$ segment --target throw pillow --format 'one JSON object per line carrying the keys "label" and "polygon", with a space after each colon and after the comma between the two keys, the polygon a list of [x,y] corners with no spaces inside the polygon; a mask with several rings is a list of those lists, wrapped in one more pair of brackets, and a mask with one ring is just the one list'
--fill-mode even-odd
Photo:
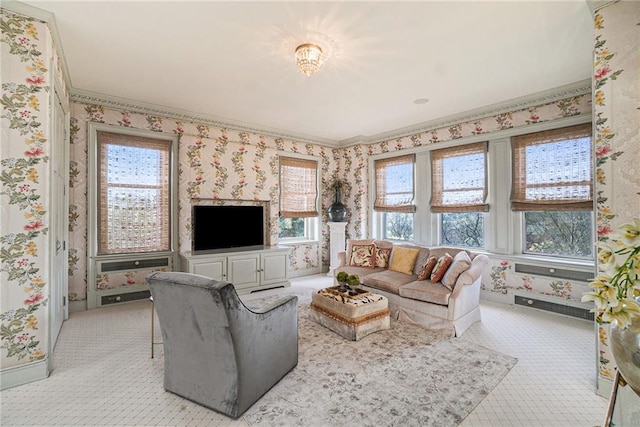
{"label": "throw pillow", "polygon": [[374,267],[375,263],[375,245],[373,243],[364,245],[356,244],[351,244],[351,251],[349,255],[349,266],[370,267]]}
{"label": "throw pillow", "polygon": [[423,265],[420,271],[418,276],[418,280],[421,281],[426,280],[431,275],[432,271],[435,266],[437,262],[437,258],[434,256],[430,256],[427,260]]}
{"label": "throw pillow", "polygon": [[376,245],[375,249],[376,253],[375,260],[375,267],[388,268],[389,266],[389,261],[392,249],[391,247],[380,247]]}
{"label": "throw pillow", "polygon": [[457,280],[460,275],[471,267],[471,260],[468,254],[464,251],[460,251],[453,259],[451,266],[448,269],[442,279],[442,284],[450,290],[453,291]]}
{"label": "throw pillow", "polygon": [[390,263],[389,270],[395,271],[407,274],[412,274],[419,251],[418,249],[409,248],[405,248],[401,246],[394,246],[392,250],[391,262]]}
{"label": "throw pillow", "polygon": [[439,258],[431,274],[430,280],[434,283],[439,282],[444,276],[447,270],[451,264],[453,260],[450,254],[446,253]]}

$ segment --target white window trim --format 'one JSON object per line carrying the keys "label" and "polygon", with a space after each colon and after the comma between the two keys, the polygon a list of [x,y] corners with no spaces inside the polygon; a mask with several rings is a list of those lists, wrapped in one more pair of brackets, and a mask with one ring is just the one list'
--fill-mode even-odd
{"label": "white window trim", "polygon": [[[322,208],[320,201],[322,196],[321,187],[321,174],[322,176],[321,162],[319,158],[315,156],[303,154],[284,151],[279,151],[278,155],[284,157],[296,158],[314,161],[316,162],[316,189],[317,193],[316,204],[317,211],[321,214],[317,217],[313,217],[305,218],[305,229],[307,232],[305,237],[278,237],[278,242],[284,244],[292,244],[313,243],[319,241],[320,220],[321,216]],[[278,199],[280,201],[280,190],[279,188]]]}

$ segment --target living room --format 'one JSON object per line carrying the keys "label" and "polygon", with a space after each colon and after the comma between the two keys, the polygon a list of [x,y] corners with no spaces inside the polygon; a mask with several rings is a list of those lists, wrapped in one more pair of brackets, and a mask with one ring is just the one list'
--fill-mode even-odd
{"label": "living room", "polygon": [[[274,136],[274,132],[216,125],[211,122],[176,118],[170,111],[144,105],[148,98],[124,105],[121,99],[109,96],[101,97],[71,88],[69,107],[70,126],[68,300],[71,313],[90,308],[91,293],[99,290],[108,292],[131,281],[139,287],[141,278],[112,274],[107,281],[87,274],[91,269],[87,252],[89,164],[86,159],[89,142],[89,123],[95,123],[147,130],[180,137],[179,176],[178,251],[191,248],[190,219],[192,199],[209,200],[224,199],[268,201],[269,205],[269,244],[283,244],[278,235],[278,194],[272,190],[278,183],[277,163],[272,163],[281,153],[316,158],[319,166],[321,221],[315,226],[321,231],[313,239],[289,243],[294,249],[290,259],[291,275],[300,277],[325,272],[329,262],[329,243],[325,210],[333,201],[332,181],[337,178],[347,182],[342,197],[348,209],[347,234],[348,238],[383,237],[371,209],[373,189],[371,182],[373,160],[389,157],[397,151],[416,154],[416,219],[414,230],[417,243],[432,246],[439,242],[438,216],[430,213],[426,189],[429,153],[434,143],[452,146],[482,141],[489,142],[489,213],[486,217],[484,250],[490,253],[491,265],[483,277],[483,298],[511,304],[515,293],[523,291],[562,305],[580,305],[581,294],[587,290],[585,281],[558,280],[540,275],[515,272],[517,262],[561,270],[594,271],[594,261],[565,261],[540,257],[535,261],[522,257],[517,225],[509,206],[509,187],[498,184],[510,181],[508,139],[516,135],[588,123],[597,119],[595,143],[606,137],[596,154],[598,171],[594,191],[598,196],[593,227],[598,230],[598,238],[606,237],[618,225],[631,220],[637,207],[637,182],[628,173],[636,149],[631,142],[638,122],[633,115],[637,102],[624,90],[625,96],[613,95],[621,88],[634,88],[637,83],[632,77],[637,67],[627,41],[629,37],[623,11],[637,12],[632,5],[622,2],[601,9],[606,25],[599,25],[595,15],[588,14],[590,28],[596,21],[596,31],[590,30],[588,43],[607,41],[607,49],[616,54],[607,60],[608,73],[601,74],[598,64],[584,72],[584,78],[558,88],[545,87],[525,99],[512,100],[500,107],[485,108],[481,115],[459,114],[457,122],[448,123],[442,118],[423,130],[372,141],[363,138],[340,145],[284,136]],[[41,326],[29,338],[34,345],[19,358],[3,352],[3,369],[45,360],[50,353],[47,331],[50,325],[46,308],[33,299],[35,295],[52,296],[48,287],[31,287],[29,305]],[[3,314],[24,308],[25,284],[10,279],[2,303]],[[612,380],[613,364],[605,342],[597,344],[600,357],[598,383]],[[50,269],[43,249],[29,257],[33,267],[47,273]],[[44,37],[48,26],[36,21],[34,25],[44,43],[57,47],[59,42],[54,36]],[[593,81],[586,80],[591,74],[602,87],[606,102],[592,94]],[[23,225],[3,223],[2,236],[22,232]],[[33,182],[36,193],[49,198],[42,182]],[[47,244],[43,234],[37,237],[37,247],[44,248]],[[325,66],[307,81],[330,69],[329,58]],[[41,163],[35,167],[43,178],[48,175]],[[23,138],[15,141],[20,152],[24,152]],[[45,96],[39,103],[44,106],[51,100]],[[52,72],[43,70],[49,81]]]}

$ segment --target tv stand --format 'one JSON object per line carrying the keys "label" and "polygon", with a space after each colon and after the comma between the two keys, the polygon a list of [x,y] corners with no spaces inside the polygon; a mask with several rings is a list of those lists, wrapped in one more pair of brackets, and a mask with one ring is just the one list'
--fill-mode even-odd
{"label": "tv stand", "polygon": [[220,249],[209,251],[185,252],[180,254],[180,271],[202,275],[217,280],[232,283],[239,295],[275,288],[290,286],[289,277],[289,263],[288,256],[291,249],[286,247],[276,246],[263,246],[259,247]]}

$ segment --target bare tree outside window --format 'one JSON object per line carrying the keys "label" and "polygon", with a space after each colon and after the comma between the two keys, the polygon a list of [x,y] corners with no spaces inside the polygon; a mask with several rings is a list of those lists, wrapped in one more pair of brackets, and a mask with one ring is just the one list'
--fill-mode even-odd
{"label": "bare tree outside window", "polygon": [[305,218],[286,218],[280,217],[279,220],[280,229],[279,238],[304,238],[306,235],[306,227]]}
{"label": "bare tree outside window", "polygon": [[412,241],[414,234],[413,230],[414,226],[413,227],[414,213],[389,212],[383,213],[383,221],[384,229],[383,234],[385,239],[398,240]]}
{"label": "bare tree outside window", "polygon": [[479,212],[466,212],[462,213],[445,213],[441,214],[442,226],[441,233],[442,239],[442,243],[447,245],[469,247],[480,248],[484,246],[484,221],[483,214]]}
{"label": "bare tree outside window", "polygon": [[536,211],[534,212],[525,212],[525,252],[549,254],[565,256],[593,258],[592,239],[592,212],[588,211]]}

